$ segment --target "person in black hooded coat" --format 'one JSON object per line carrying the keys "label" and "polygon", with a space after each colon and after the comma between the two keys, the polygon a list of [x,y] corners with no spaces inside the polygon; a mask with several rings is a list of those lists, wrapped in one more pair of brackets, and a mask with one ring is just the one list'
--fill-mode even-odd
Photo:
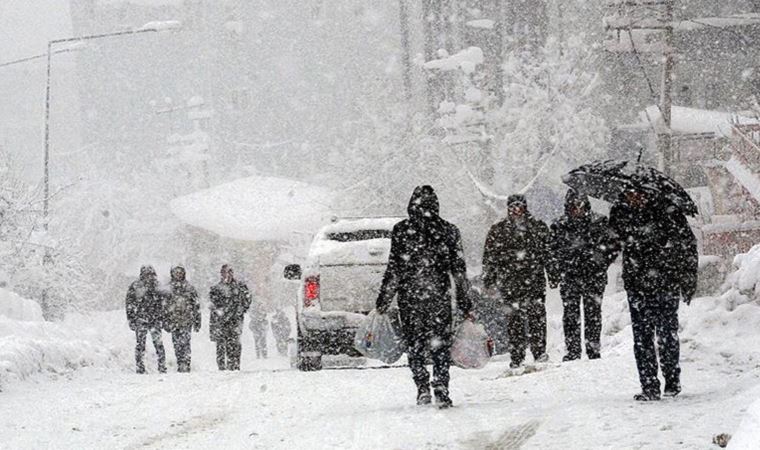
{"label": "person in black hooded coat", "polygon": [[[408,206],[409,218],[400,222],[393,228],[389,261],[376,304],[379,313],[385,312],[396,295],[402,324],[403,334],[407,343],[409,364],[418,391],[417,404],[427,404],[431,403],[430,388],[431,383],[439,407],[446,408],[452,405],[448,390],[449,382],[450,350],[452,335],[452,303],[449,292],[451,285],[450,277],[454,279],[457,306],[463,314],[468,315],[471,307],[468,297],[468,283],[460,233],[457,227],[439,217],[439,206],[438,199],[432,187],[426,185],[415,188]],[[433,359],[433,377],[432,384],[425,364],[428,351]]]}
{"label": "person in black hooded coat", "polygon": [[186,272],[183,266],[174,266],[170,272],[170,283],[164,295],[165,299],[165,316],[164,327],[171,335],[176,358],[178,372],[191,372],[191,332],[200,332],[201,324],[201,317],[199,296],[194,286],[187,281]]}
{"label": "person in black hooded coat", "polygon": [[159,372],[166,373],[165,351],[162,340],[162,327],[164,319],[164,312],[163,297],[159,291],[156,273],[152,265],[141,266],[139,279],[130,284],[126,297],[126,313],[130,329],[135,332],[136,339],[135,356],[137,373],[145,373],[144,358],[146,347],[146,338],[149,333],[157,355]]}
{"label": "person in black hooded coat", "polygon": [[[697,242],[684,214],[675,207],[640,190],[628,190],[610,211],[610,226],[615,232],[623,251],[623,279],[628,298],[634,341],[634,353],[642,389],[634,398],[640,401],[660,400],[660,382],[658,378],[658,360],[665,381],[664,396],[674,396],[681,392],[680,375],[680,345],[678,335],[678,310],[680,298],[688,304],[697,291],[698,255]],[[657,339],[658,351],[655,350],[655,335]]]}
{"label": "person in black hooded coat", "polygon": [[583,309],[584,331],[586,342],[586,354],[589,359],[596,359],[600,357],[600,338],[602,327],[602,298],[607,282],[607,270],[616,257],[618,245],[609,227],[607,218],[592,212],[589,198],[569,189],[565,199],[565,214],[551,225],[550,247],[551,261],[548,272],[550,286],[554,288],[559,284],[563,305],[563,326],[567,351],[563,361],[579,359],[581,355],[581,304]]}
{"label": "person in black hooded coat", "polygon": [[511,368],[518,368],[524,361],[526,348],[529,344],[535,362],[548,362],[546,351],[546,331],[547,325],[545,301],[546,281],[545,272],[550,261],[548,252],[549,230],[545,223],[533,217],[529,212],[526,198],[520,194],[513,194],[508,199],[508,217],[491,226],[484,245],[483,262],[483,281],[488,297],[499,299],[506,314],[507,329],[509,340]]}

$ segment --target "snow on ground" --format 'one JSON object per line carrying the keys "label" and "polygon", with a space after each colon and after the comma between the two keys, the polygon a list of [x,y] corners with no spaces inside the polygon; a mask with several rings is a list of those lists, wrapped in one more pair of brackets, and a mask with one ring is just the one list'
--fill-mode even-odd
{"label": "snow on ground", "polygon": [[[19,340],[28,344],[69,342],[81,346],[70,350],[73,361],[79,354],[86,363],[40,365],[37,376],[29,373],[4,385],[0,397],[0,448],[138,448],[327,448],[466,449],[495,448],[590,449],[601,448],[711,448],[712,437],[721,433],[736,434],[731,448],[756,449],[760,388],[760,307],[751,288],[743,293],[733,285],[755,286],[746,280],[731,282],[722,296],[699,298],[681,309],[682,377],[684,392],[677,398],[642,405],[631,400],[638,387],[625,294],[609,294],[604,301],[603,360],[562,363],[561,307],[557,292],[551,291],[548,298],[550,363],[536,367],[536,372],[515,376],[507,369],[507,357],[496,357],[485,369],[466,371],[453,367],[451,389],[456,408],[446,411],[414,405],[414,388],[407,368],[333,367],[320,372],[302,373],[291,369],[288,358],[253,359],[253,339],[246,326],[243,341],[243,372],[223,374],[215,370],[214,351],[205,329],[193,336],[193,373],[172,373],[174,357],[168,337],[164,337],[171,373],[155,374],[155,359],[150,344],[147,357],[148,375],[133,375],[132,337],[121,312],[73,316],[58,324],[0,319],[0,350]],[[753,257],[737,258],[749,264]],[[270,354],[275,354],[270,334]]]}

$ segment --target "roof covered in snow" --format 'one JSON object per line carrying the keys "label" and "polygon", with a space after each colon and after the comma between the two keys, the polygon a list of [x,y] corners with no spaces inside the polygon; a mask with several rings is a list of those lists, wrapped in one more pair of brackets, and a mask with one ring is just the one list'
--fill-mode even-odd
{"label": "roof covered in snow", "polygon": [[[736,113],[710,110],[706,110],[677,106],[673,106],[671,113],[671,128],[673,132],[686,134],[697,133],[713,133],[717,136],[730,137],[733,124],[743,124],[758,123],[757,119],[752,118],[740,115]],[[647,124],[651,123],[658,127],[663,126],[659,106],[653,105],[648,107],[639,114],[641,122]]]}
{"label": "roof covered in snow", "polygon": [[332,194],[329,189],[286,178],[253,176],[236,180],[178,198],[171,202],[171,210],[182,222],[229,238],[250,241],[288,240],[294,232],[305,233],[315,233],[322,224],[329,223]]}

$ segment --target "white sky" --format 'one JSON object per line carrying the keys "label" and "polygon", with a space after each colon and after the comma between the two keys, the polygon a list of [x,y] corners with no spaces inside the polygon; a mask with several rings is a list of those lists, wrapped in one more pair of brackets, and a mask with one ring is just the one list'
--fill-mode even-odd
{"label": "white sky", "polygon": [[47,42],[52,39],[64,37],[71,35],[71,23],[69,11],[69,0],[0,0],[0,62],[45,53]]}

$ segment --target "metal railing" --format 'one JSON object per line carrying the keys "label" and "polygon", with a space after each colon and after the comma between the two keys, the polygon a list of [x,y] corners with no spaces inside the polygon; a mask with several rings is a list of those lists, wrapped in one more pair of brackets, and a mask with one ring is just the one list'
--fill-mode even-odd
{"label": "metal railing", "polygon": [[734,154],[754,172],[760,172],[760,124],[754,124],[740,125],[738,124],[733,126],[732,132],[731,145]]}

